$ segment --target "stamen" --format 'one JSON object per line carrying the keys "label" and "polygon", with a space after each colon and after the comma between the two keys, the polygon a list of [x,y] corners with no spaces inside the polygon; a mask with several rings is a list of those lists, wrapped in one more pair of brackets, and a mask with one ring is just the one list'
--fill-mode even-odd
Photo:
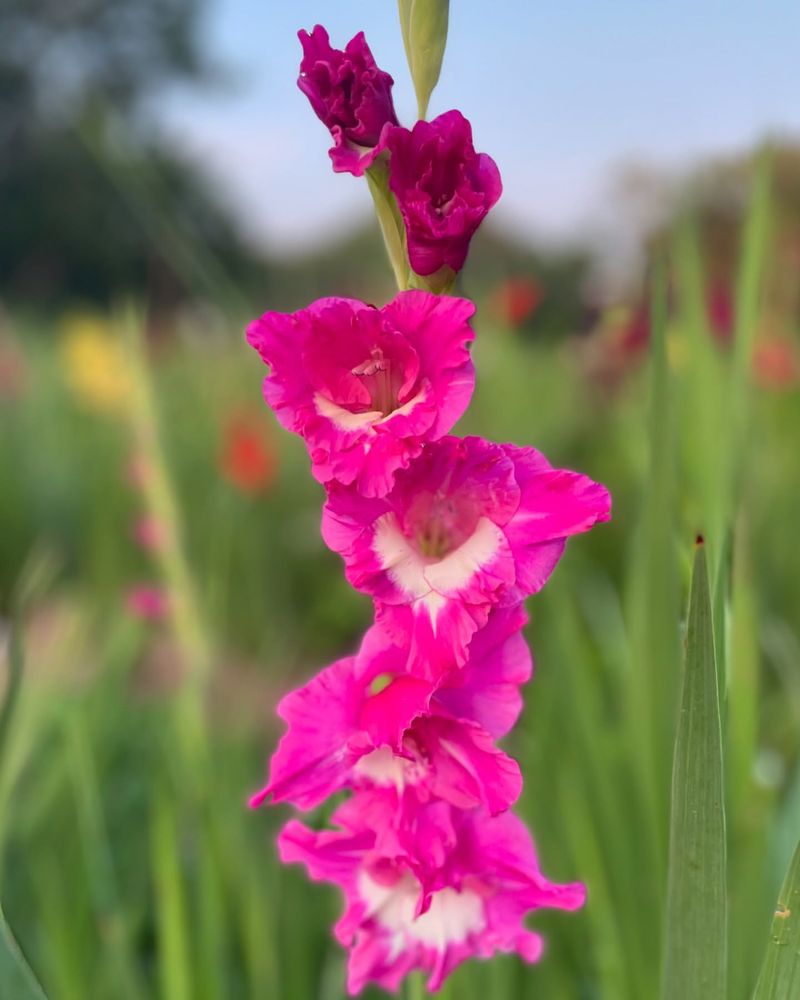
{"label": "stamen", "polygon": [[397,403],[391,377],[391,361],[385,358],[380,348],[374,347],[371,351],[370,358],[351,369],[352,375],[371,380],[365,384],[370,394],[374,408],[386,415],[390,414],[396,407]]}

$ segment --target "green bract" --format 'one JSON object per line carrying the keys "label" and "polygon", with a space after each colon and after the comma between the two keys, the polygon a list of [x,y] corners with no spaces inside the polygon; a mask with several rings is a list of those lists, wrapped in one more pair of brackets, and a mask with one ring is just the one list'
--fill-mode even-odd
{"label": "green bract", "polygon": [[419,119],[424,119],[427,114],[428,103],[439,78],[447,37],[449,9],[449,0],[398,0],[398,4],[404,44],[417,99]]}

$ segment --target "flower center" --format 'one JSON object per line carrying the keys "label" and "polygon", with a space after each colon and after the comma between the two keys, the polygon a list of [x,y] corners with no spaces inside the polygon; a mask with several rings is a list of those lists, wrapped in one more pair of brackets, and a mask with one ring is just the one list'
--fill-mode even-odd
{"label": "flower center", "polygon": [[486,915],[483,900],[474,889],[465,887],[460,890],[446,886],[434,892],[429,909],[422,915],[416,916],[416,907],[421,890],[421,884],[410,872],[399,870],[397,865],[379,863],[360,869],[357,880],[358,890],[367,907],[367,913],[389,931],[443,953],[448,945],[462,943],[472,934],[480,933],[486,927]]}
{"label": "flower center", "polygon": [[449,492],[447,483],[434,493],[420,494],[412,502],[407,523],[412,528],[411,539],[420,554],[428,559],[437,561],[443,559],[470,537],[474,531],[481,514],[480,508],[467,497],[455,492]]}
{"label": "flower center", "polygon": [[449,212],[455,199],[455,194],[444,194],[433,200],[432,205],[434,213],[439,217],[445,217]]}
{"label": "flower center", "polygon": [[434,517],[419,529],[416,536],[417,547],[421,554],[429,558],[439,560],[448,554],[453,547],[443,518]]}
{"label": "flower center", "polygon": [[373,346],[369,357],[351,370],[351,374],[359,378],[369,394],[374,409],[379,411],[384,415],[390,414],[398,405],[397,395],[400,381],[400,373],[396,373],[390,359],[386,358],[381,348]]}

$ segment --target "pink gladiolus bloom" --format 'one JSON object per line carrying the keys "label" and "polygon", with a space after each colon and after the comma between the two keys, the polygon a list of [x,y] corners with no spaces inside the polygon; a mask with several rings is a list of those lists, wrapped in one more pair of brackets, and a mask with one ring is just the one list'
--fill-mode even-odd
{"label": "pink gladiolus bloom", "polygon": [[139,547],[148,552],[155,552],[162,548],[164,540],[164,528],[161,522],[155,517],[151,515],[141,515],[134,523],[132,533],[135,541]]}
{"label": "pink gladiolus bloom", "polygon": [[327,31],[317,24],[310,34],[304,31],[298,33],[303,49],[298,86],[308,98],[316,115],[330,131],[334,144],[329,153],[335,171],[361,176],[381,151],[381,137],[386,126],[398,125],[391,94],[393,77],[377,68],[362,31],[350,40],[343,51],[331,48]]}
{"label": "pink gladiolus bloom", "polygon": [[520,607],[497,610],[473,641],[466,665],[436,687],[430,679],[406,673],[407,647],[393,643],[377,625],[368,631],[358,655],[339,660],[281,701],[277,712],[289,725],[271,762],[269,783],[250,802],[255,808],[269,797],[274,801],[289,801],[306,810],[343,787],[392,787],[401,795],[408,789],[415,803],[437,798],[464,809],[483,804],[492,815],[505,809],[516,800],[522,787],[518,765],[495,747],[491,739],[506,734],[520,710],[519,686],[531,675],[530,653],[520,631],[527,618]]}
{"label": "pink gladiolus bloom", "polygon": [[446,437],[429,445],[408,469],[398,471],[394,488],[385,498],[369,499],[343,487],[330,487],[321,528],[326,543],[344,558],[347,578],[356,589],[374,596],[383,625],[404,639],[410,651],[410,667],[423,663],[433,676],[464,659],[470,638],[486,621],[491,607],[515,605],[544,585],[561,556],[567,538],[610,518],[610,498],[606,488],[575,472],[552,468],[543,455],[531,448],[489,442],[477,437]]}
{"label": "pink gladiolus bloom", "polygon": [[391,489],[395,474],[421,452],[424,443],[444,436],[467,408],[474,386],[474,370],[468,347],[474,336],[468,322],[475,309],[471,301],[419,291],[405,291],[381,309],[351,299],[325,298],[293,314],[268,312],[249,326],[246,338],[272,368],[264,383],[264,396],[282,424],[305,439],[312,462],[312,473],[319,482],[349,484],[366,497],[382,496]]}
{"label": "pink gladiolus bloom", "polygon": [[168,610],[168,601],[167,596],[163,589],[155,585],[147,584],[140,584],[132,587],[128,590],[125,603],[128,613],[134,617],[152,621],[164,618]]}
{"label": "pink gladiolus bloom", "polygon": [[431,275],[446,265],[456,273],[464,264],[471,238],[503,191],[498,167],[488,155],[475,153],[470,124],[459,111],[452,110],[429,122],[419,120],[410,131],[400,126],[388,129],[385,142],[391,155],[389,181],[405,224],[410,262],[414,272],[424,276]]}
{"label": "pink gladiolus bloom", "polygon": [[345,910],[334,931],[339,943],[349,948],[348,991],[357,995],[369,981],[394,991],[404,976],[417,968],[429,973],[428,990],[437,991],[454,967],[470,957],[488,958],[499,952],[516,952],[527,962],[537,961],[543,948],[540,936],[524,927],[525,914],[542,908],[579,909],[586,897],[581,884],[555,885],[540,873],[533,844],[523,823],[509,811],[493,818],[481,810],[459,811],[438,802],[420,808],[418,837],[406,849],[381,822],[381,793],[363,791],[338,808],[332,819],[338,830],[313,832],[297,821],[289,821],[278,839],[282,861],[304,863],[312,879],[337,884],[345,896]]}

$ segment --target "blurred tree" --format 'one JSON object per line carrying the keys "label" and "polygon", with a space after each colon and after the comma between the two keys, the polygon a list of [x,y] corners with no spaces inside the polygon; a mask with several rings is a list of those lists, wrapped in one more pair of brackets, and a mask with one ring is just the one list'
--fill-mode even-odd
{"label": "blurred tree", "polygon": [[195,80],[205,77],[209,68],[201,52],[198,27],[205,3],[200,0],[4,0],[0,8],[0,72],[3,139],[28,132],[39,123],[59,120],[68,126],[99,93],[119,111],[133,111],[142,107],[143,100],[174,79]]}
{"label": "blurred tree", "polygon": [[[122,290],[145,289],[149,297],[168,301],[181,295],[187,271],[175,267],[173,248],[162,245],[147,216],[167,212],[188,239],[196,235],[213,254],[241,264],[248,258],[227,215],[200,176],[165,145],[148,111],[167,85],[177,82],[199,83],[213,77],[200,43],[200,22],[205,4],[196,0],[2,0],[0,7],[0,183],[0,296],[44,304],[73,297],[103,300]],[[138,203],[119,178],[158,177],[158,203],[143,205],[142,197],[150,198],[153,186],[137,185]],[[123,135],[125,163],[121,174],[119,140]]]}

